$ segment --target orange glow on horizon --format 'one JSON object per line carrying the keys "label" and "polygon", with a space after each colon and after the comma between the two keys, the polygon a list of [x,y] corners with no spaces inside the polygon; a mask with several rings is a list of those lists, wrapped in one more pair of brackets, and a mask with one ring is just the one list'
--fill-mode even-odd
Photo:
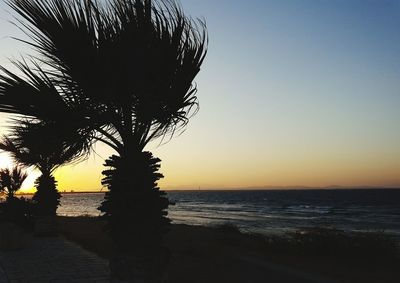
{"label": "orange glow on horizon", "polygon": [[[349,186],[400,187],[400,153],[389,147],[376,148],[372,150],[362,145],[348,149],[344,146],[324,145],[320,144],[312,147],[306,144],[288,144],[270,141],[267,148],[264,143],[254,143],[251,147],[214,143],[200,138],[189,131],[185,135],[174,139],[168,144],[161,146],[157,144],[150,145],[148,149],[161,159],[161,165],[160,172],[166,177],[159,182],[160,188],[164,190],[195,189],[218,189],[263,188],[309,187]],[[98,144],[95,149],[97,154],[92,154],[87,160],[78,164],[68,165],[60,168],[54,173],[60,191],[106,191],[101,184],[104,159],[114,152],[104,145]],[[34,181],[40,174],[37,170],[29,169],[28,179],[24,182],[21,192],[35,192]],[[6,153],[0,153],[0,168],[11,167],[13,163]],[[198,146],[203,142],[207,146]]]}
{"label": "orange glow on horizon", "polygon": [[[397,173],[398,164],[374,166],[372,169],[368,166],[357,166],[357,163],[337,164],[331,161],[324,166],[316,161],[311,162],[280,162],[260,164],[261,162],[252,167],[246,161],[236,166],[227,167],[225,162],[209,164],[196,163],[190,166],[184,162],[179,162],[165,158],[161,165],[161,172],[166,176],[158,183],[162,190],[195,189],[225,189],[258,188],[312,187],[347,186],[399,187],[400,179]],[[63,191],[107,191],[101,187],[101,183],[103,166],[101,158],[92,158],[80,164],[62,167],[55,172],[55,176],[58,183],[58,190]],[[34,180],[41,174],[34,170],[29,170],[29,175],[20,192],[25,193],[35,193]],[[0,168],[11,167],[13,163],[2,153],[0,159]]]}

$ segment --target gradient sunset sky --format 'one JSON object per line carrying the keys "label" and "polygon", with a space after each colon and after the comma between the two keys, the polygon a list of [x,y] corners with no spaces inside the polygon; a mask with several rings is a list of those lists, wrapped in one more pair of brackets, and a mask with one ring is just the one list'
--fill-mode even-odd
{"label": "gradient sunset sky", "polygon": [[[163,189],[190,189],[295,186],[371,186],[400,187],[400,1],[336,0],[295,1],[281,0],[181,0],[184,10],[193,17],[200,17],[206,19],[210,39],[208,55],[197,80],[200,111],[189,123],[187,130],[164,145],[155,142],[146,147],[162,160],[161,172],[166,176],[160,184]],[[100,190],[102,162],[113,152],[99,143],[89,159],[81,164],[62,168],[56,172],[60,190]],[[6,58],[17,58],[22,54],[32,54],[29,48],[9,37],[25,37],[18,29],[8,22],[13,18],[3,0],[0,5],[0,65],[11,66]],[[24,186],[25,190],[33,187],[33,181],[37,174],[33,172]],[[5,154],[0,154],[0,167],[7,166],[10,162]],[[5,133],[7,116],[1,115],[0,132]]]}

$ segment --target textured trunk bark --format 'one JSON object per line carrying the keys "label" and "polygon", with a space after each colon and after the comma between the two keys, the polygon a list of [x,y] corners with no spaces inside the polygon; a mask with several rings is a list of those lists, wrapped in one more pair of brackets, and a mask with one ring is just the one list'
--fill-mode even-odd
{"label": "textured trunk bark", "polygon": [[55,216],[58,205],[59,205],[61,196],[57,189],[57,183],[54,177],[49,172],[45,172],[36,179],[35,183],[37,191],[34,195],[32,199],[36,202],[37,206],[36,214],[37,216],[46,217]]}
{"label": "textured trunk bark", "polygon": [[169,203],[164,193],[159,191],[157,181],[164,176],[158,172],[160,159],[154,158],[150,152],[136,152],[122,157],[112,156],[105,163],[110,169],[103,172],[104,176],[103,183],[110,190],[106,194],[105,199],[99,209],[103,212],[105,217],[108,221],[108,230],[116,245],[117,249],[115,256],[110,262],[112,276],[124,282],[165,282],[166,275],[166,268],[169,258],[167,249],[163,247],[162,238],[167,231],[170,222],[166,217]]}

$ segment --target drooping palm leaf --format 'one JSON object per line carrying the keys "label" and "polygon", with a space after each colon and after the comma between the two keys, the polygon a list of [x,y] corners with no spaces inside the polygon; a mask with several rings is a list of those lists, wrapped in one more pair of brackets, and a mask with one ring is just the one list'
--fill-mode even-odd
{"label": "drooping palm leaf", "polygon": [[19,63],[15,61],[14,65],[22,74],[22,76],[12,72],[3,67],[0,66],[1,73],[0,74],[0,111],[8,113],[34,117],[41,119],[49,120],[56,119],[70,111],[67,104],[63,101],[57,88],[42,69],[38,69],[36,72],[31,69],[25,61]]}
{"label": "drooping palm leaf", "polygon": [[97,119],[100,112],[108,123],[108,127],[101,123],[97,126],[105,140],[115,149],[119,149],[125,144],[135,143],[139,148],[143,148],[150,140],[174,132],[177,128],[186,126],[190,113],[196,113],[198,105],[196,95],[196,87],[192,85],[192,81],[199,71],[206,53],[207,39],[204,22],[195,22],[184,15],[180,7],[172,1],[114,0],[107,6],[100,6],[97,1],[61,0],[30,1],[25,0],[10,0],[10,6],[22,17],[21,21],[32,40],[30,44],[34,46],[42,56],[41,60],[50,68],[47,72],[62,90],[63,101],[75,103],[84,101],[87,118]]}
{"label": "drooping palm leaf", "polygon": [[[35,124],[45,124],[49,127],[56,124],[60,128],[80,135],[80,142],[87,141],[86,149],[90,148],[92,143],[92,139],[96,136],[93,131],[97,128],[101,129],[106,126],[107,119],[102,116],[102,112],[84,97],[79,95],[79,92],[73,92],[69,89],[64,87],[58,83],[58,78],[54,78],[51,74],[40,67],[37,62],[32,60],[30,65],[24,61],[14,63],[22,75],[18,75],[0,66],[0,70],[4,73],[0,74],[0,111],[5,113],[16,114],[19,119],[15,118],[15,125],[24,124],[28,127],[24,117],[28,117],[32,120],[37,120],[29,128]],[[100,139],[101,133],[96,134]],[[25,129],[22,126],[18,131]],[[79,135],[73,135],[76,139]]]}
{"label": "drooping palm leaf", "polygon": [[40,169],[41,171],[50,173],[60,166],[72,162],[76,162],[86,157],[90,151],[91,139],[91,133],[85,133],[81,130],[74,127],[70,124],[59,124],[52,122],[38,122],[34,120],[17,120],[18,123],[13,127],[11,134],[4,136],[0,142],[0,149],[9,152],[16,162],[20,163],[26,166],[34,166]]}

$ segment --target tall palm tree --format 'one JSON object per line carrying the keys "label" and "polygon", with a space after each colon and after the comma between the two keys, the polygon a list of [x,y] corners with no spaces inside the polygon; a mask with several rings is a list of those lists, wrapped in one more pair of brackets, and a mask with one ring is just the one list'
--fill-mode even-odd
{"label": "tall palm tree", "polygon": [[16,166],[14,166],[11,170],[7,168],[3,169],[0,170],[0,191],[5,192],[7,197],[7,201],[9,201],[13,199],[15,194],[21,187],[24,181],[26,180],[27,176],[26,172],[22,171],[20,167]]}
{"label": "tall palm tree", "polygon": [[104,171],[103,183],[109,190],[101,208],[109,222],[109,230],[119,249],[132,251],[143,256],[157,252],[161,244],[161,237],[168,227],[167,211],[168,201],[163,193],[157,188],[157,181],[163,176],[158,172],[159,160],[143,149],[149,142],[184,129],[191,115],[198,111],[196,86],[191,83],[199,71],[206,54],[207,40],[205,25],[202,21],[195,21],[185,16],[182,10],[174,1],[128,0],[110,0],[108,5],[100,5],[98,1],[86,0],[10,0],[9,4],[21,17],[21,24],[32,40],[28,43],[39,53],[38,58],[30,65],[25,62],[15,64],[25,76],[21,77],[3,68],[3,73],[0,77],[0,111],[27,116],[46,121],[55,121],[69,117],[80,127],[93,130],[92,138],[105,143],[117,152],[104,163],[109,169]]}
{"label": "tall palm tree", "polygon": [[62,165],[75,161],[84,156],[89,149],[85,148],[88,144],[86,141],[82,143],[82,132],[76,132],[73,128],[52,123],[39,122],[31,119],[19,121],[13,128],[11,134],[4,136],[0,141],[0,149],[9,152],[14,160],[19,164],[29,167],[34,167],[40,171],[41,175],[36,179],[35,183],[37,190],[33,197],[33,201],[37,202],[37,214],[40,216],[55,216],[57,208],[60,202],[61,195],[57,190],[57,183],[52,173]]}

